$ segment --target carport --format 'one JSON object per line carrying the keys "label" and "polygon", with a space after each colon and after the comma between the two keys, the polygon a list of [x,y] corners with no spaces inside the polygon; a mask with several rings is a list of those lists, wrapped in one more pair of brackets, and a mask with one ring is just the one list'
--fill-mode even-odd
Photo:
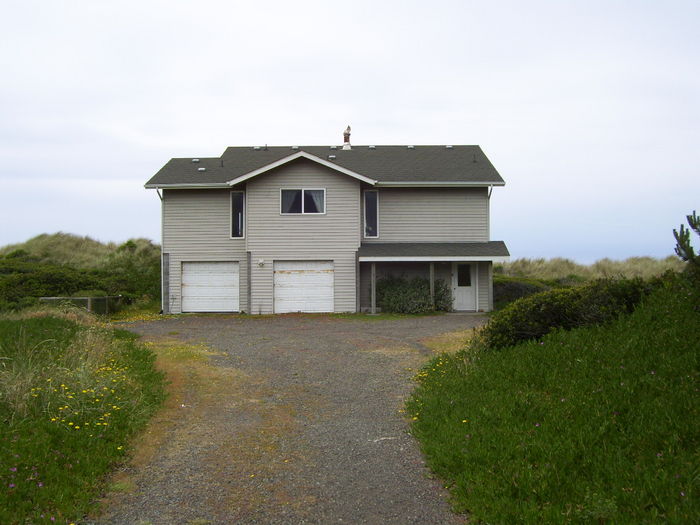
{"label": "carport", "polygon": [[503,241],[483,242],[449,243],[363,243],[358,251],[359,279],[358,305],[360,310],[365,309],[372,313],[377,313],[376,283],[378,278],[390,276],[423,277],[429,279],[431,299],[434,303],[436,278],[445,279],[452,292],[454,311],[489,311],[492,307],[492,270],[494,262],[506,262],[509,258],[509,253]]}

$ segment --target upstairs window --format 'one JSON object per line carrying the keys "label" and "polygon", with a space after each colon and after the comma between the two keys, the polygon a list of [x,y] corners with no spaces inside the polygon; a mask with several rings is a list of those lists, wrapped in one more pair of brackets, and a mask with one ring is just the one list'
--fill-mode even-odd
{"label": "upstairs window", "polygon": [[379,236],[378,227],[378,191],[364,191],[364,238],[376,238]]}
{"label": "upstairs window", "polygon": [[244,238],[245,202],[245,194],[241,191],[233,191],[231,194],[231,238]]}
{"label": "upstairs window", "polygon": [[280,212],[283,214],[325,214],[325,189],[281,189]]}

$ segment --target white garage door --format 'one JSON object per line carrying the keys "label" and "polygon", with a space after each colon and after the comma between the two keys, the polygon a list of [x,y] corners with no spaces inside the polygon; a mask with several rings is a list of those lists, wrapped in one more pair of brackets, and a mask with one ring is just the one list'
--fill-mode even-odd
{"label": "white garage door", "polygon": [[334,312],[334,273],[332,261],[274,261],[274,313],[299,312]]}
{"label": "white garage door", "polygon": [[182,262],[182,312],[234,312],[239,310],[239,262]]}

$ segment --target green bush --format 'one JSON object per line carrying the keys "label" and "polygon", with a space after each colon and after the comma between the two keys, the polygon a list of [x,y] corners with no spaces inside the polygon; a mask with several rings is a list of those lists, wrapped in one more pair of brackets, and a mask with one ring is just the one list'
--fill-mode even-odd
{"label": "green bush", "polygon": [[493,282],[494,308],[498,310],[502,308],[506,305],[518,299],[543,291],[550,290],[550,286],[539,280],[501,275],[494,275]]}
{"label": "green bush", "polygon": [[383,312],[407,313],[411,314],[420,313],[436,310],[441,311],[447,311],[451,309],[452,300],[450,290],[444,281],[439,279],[435,281],[435,307],[434,309],[430,297],[430,285],[427,279],[416,277],[412,279],[391,276],[377,280],[377,302]]}
{"label": "green bush", "polygon": [[496,349],[514,345],[523,341],[537,339],[558,328],[568,330],[576,327],[597,324],[613,320],[623,313],[629,313],[652,288],[652,284],[637,278],[635,279],[600,279],[578,287],[545,291],[517,300],[493,315],[489,323],[479,331],[474,344],[483,348]]}

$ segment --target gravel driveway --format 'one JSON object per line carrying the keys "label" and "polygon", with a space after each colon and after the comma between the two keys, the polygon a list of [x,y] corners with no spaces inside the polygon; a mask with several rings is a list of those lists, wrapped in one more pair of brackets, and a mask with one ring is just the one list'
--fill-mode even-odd
{"label": "gravel driveway", "polygon": [[293,315],[249,317],[233,316],[183,316],[154,322],[130,324],[128,328],[153,341],[164,338],[204,344],[213,351],[206,366],[211,369],[200,392],[183,393],[176,406],[180,409],[152,457],[144,464],[132,467],[133,489],[112,498],[98,524],[333,524],[437,524],[464,523],[464,518],[452,515],[439,482],[430,478],[414,438],[407,434],[408,422],[400,410],[412,387],[411,377],[432,353],[425,345],[426,338],[475,327],[485,321],[484,315],[453,314],[392,320],[364,319],[301,314]]}

